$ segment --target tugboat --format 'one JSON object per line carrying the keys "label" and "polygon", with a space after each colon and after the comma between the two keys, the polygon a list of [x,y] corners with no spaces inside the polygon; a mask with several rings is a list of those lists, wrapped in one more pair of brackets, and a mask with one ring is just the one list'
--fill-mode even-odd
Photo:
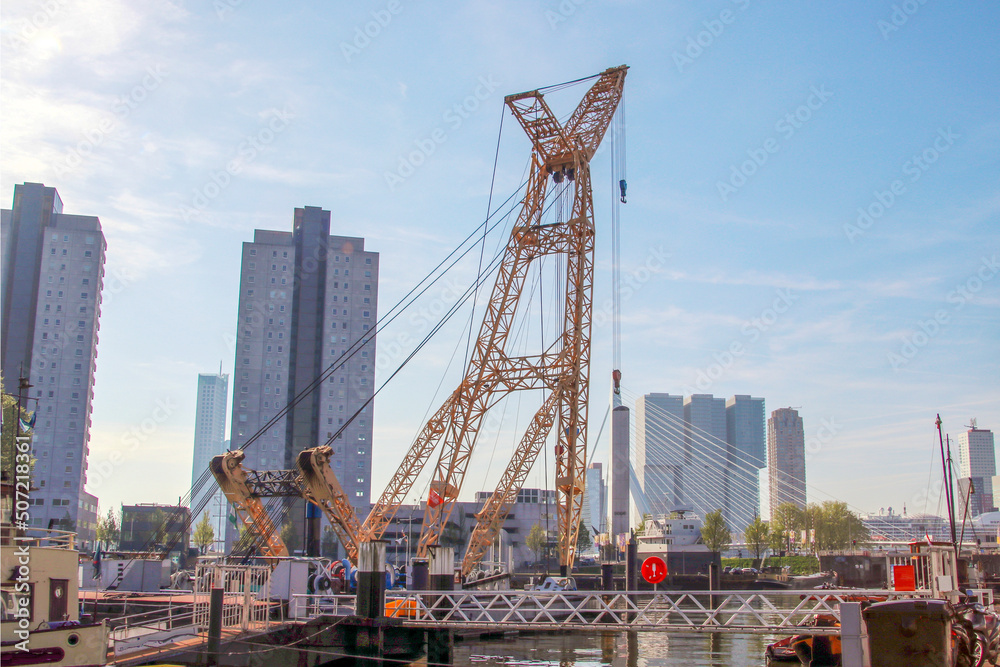
{"label": "tugboat", "polygon": [[27,501],[17,497],[14,484],[3,481],[0,485],[0,560],[3,564],[3,573],[0,577],[0,597],[2,601],[2,641],[0,645],[0,662],[6,667],[17,667],[43,664],[49,667],[94,667],[107,664],[109,630],[104,623],[85,623],[80,620],[78,594],[78,570],[79,554],[75,547],[75,532],[25,527],[23,521],[27,512]]}

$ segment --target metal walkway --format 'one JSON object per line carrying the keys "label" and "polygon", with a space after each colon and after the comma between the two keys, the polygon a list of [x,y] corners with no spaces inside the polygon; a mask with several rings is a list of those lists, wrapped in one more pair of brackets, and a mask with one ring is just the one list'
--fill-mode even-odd
{"label": "metal walkway", "polygon": [[[658,593],[643,592],[629,593],[505,591],[497,592],[416,592],[400,595],[386,594],[387,616],[402,618],[404,626],[449,629],[475,629],[496,631],[554,629],[588,629],[759,634],[793,633],[819,615],[830,615],[840,620],[839,602],[878,601],[908,597],[928,597],[928,593],[898,593],[882,590],[804,590],[798,591],[677,591]],[[839,627],[819,627],[808,630],[813,634],[839,634]]]}

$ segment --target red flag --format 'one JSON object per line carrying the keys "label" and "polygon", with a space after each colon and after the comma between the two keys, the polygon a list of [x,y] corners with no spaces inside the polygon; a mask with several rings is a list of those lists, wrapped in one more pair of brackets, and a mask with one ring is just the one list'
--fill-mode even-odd
{"label": "red flag", "polygon": [[443,500],[439,494],[433,489],[431,489],[429,494],[428,501],[428,506],[432,508],[436,507],[442,504]]}

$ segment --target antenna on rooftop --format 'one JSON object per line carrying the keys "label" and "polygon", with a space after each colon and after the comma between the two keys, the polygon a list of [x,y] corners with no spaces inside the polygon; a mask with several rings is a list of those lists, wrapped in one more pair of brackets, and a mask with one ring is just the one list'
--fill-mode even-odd
{"label": "antenna on rooftop", "polygon": [[977,420],[975,417],[971,417],[969,423],[966,427],[972,430],[977,430]]}

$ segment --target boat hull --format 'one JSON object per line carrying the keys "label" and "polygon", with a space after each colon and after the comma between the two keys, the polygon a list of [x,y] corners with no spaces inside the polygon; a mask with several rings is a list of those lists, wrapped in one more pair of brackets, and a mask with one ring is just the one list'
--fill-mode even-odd
{"label": "boat hull", "polygon": [[7,641],[0,646],[0,660],[4,667],[18,667],[28,665],[46,665],[50,667],[88,667],[106,664],[108,649],[108,630],[104,624],[86,626],[78,625],[49,629],[31,631],[27,640],[21,642]]}

